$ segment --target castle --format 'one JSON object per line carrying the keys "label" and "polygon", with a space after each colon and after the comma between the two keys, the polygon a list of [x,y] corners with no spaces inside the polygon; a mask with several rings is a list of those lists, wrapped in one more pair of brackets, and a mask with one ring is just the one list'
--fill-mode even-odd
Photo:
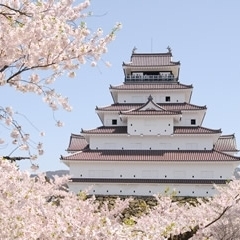
{"label": "castle", "polygon": [[123,62],[124,80],[123,84],[109,88],[114,104],[94,109],[101,120],[102,126],[88,130],[82,130],[80,134],[71,134],[67,150],[69,154],[60,158],[69,167],[72,180],[69,184],[70,190],[77,192],[88,189],[89,194],[100,195],[127,195],[148,196],[158,193],[174,192],[176,196],[212,196],[215,192],[213,184],[225,184],[233,175],[234,170],[240,163],[240,157],[236,157],[237,149],[234,134],[222,135],[221,129],[212,129],[201,126],[207,110],[206,106],[198,106],[190,102],[194,86],[180,83],[179,78],[180,62],[173,62],[171,48],[165,53],[137,53],[133,50],[130,61]]}

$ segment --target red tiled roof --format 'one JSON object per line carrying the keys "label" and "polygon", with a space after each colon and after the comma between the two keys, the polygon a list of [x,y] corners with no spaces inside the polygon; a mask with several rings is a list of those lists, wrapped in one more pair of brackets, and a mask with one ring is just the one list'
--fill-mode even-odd
{"label": "red tiled roof", "polygon": [[131,57],[131,62],[129,63],[123,63],[123,65],[138,66],[169,66],[180,65],[180,62],[172,62],[171,60],[172,54],[170,53],[148,53],[133,53]]}
{"label": "red tiled roof", "polygon": [[224,135],[220,136],[220,137],[216,143],[214,149],[219,150],[217,151],[221,151],[228,152],[226,151],[233,152],[238,152],[238,150],[236,146],[236,142],[235,135],[233,134],[231,135]]}
{"label": "red tiled roof", "polygon": [[71,152],[72,151],[79,151],[85,149],[88,145],[88,144],[85,138],[83,137],[85,136],[75,134],[71,134],[69,145],[67,149],[67,151]]}
{"label": "red tiled roof", "polygon": [[[203,110],[207,109],[206,106],[199,106],[188,103],[184,102],[186,103],[157,103],[159,106],[167,110],[173,111],[178,110],[176,111],[182,110],[186,111],[187,110]],[[134,104],[130,103],[131,104],[123,103],[116,103],[109,106],[101,107],[96,107],[96,110],[99,111],[125,111],[137,108],[141,106],[143,104],[137,104],[139,103]]]}
{"label": "red tiled roof", "polygon": [[143,83],[136,84],[128,83],[117,86],[111,86],[110,84],[110,91],[111,89],[118,90],[135,90],[133,91],[142,90],[161,90],[178,89],[191,89],[194,87],[191,85],[187,85],[181,84],[177,82],[178,83],[160,83],[162,84],[157,83],[153,83],[149,84],[150,83],[142,84]]}
{"label": "red tiled roof", "polygon": [[147,102],[139,107],[126,111],[120,112],[120,115],[148,115],[146,116],[153,115],[173,115],[182,114],[181,111],[170,111],[166,110],[153,101],[153,99],[151,95],[150,95]]}
{"label": "red tiled roof", "polygon": [[240,157],[233,156],[214,150],[183,150],[171,150],[167,151],[161,150],[94,150],[86,149],[86,150],[69,155],[70,156],[61,157],[62,160],[67,161],[111,161],[109,162],[116,161],[127,161],[131,162],[138,161],[148,162],[152,161],[161,162],[166,162],[170,161],[171,162],[178,161],[183,162],[187,161],[189,162],[194,161],[199,162],[203,161],[207,162],[214,161],[218,162],[219,161],[240,161]]}
{"label": "red tiled roof", "polygon": [[222,133],[221,129],[211,129],[200,126],[192,127],[185,126],[187,127],[183,127],[179,126],[181,127],[174,127],[174,134],[209,134]]}
{"label": "red tiled roof", "polygon": [[[207,128],[199,126],[194,127],[182,126],[177,126],[179,127],[174,127],[174,134],[212,134],[221,133],[221,129],[217,129],[217,130]],[[95,129],[87,130],[82,130],[81,134],[127,134],[127,126],[122,126],[110,127],[102,126]]]}
{"label": "red tiled roof", "polygon": [[86,130],[82,130],[81,133],[86,134],[88,133],[93,134],[127,134],[127,128],[126,126],[110,127],[100,126],[102,127],[95,128],[97,129]]}
{"label": "red tiled roof", "polygon": [[150,95],[147,102],[141,106],[137,108],[122,112],[119,113],[122,115],[148,115],[146,116],[153,115],[173,115],[182,114],[181,111],[168,111],[163,108],[153,101],[153,99],[151,95]]}
{"label": "red tiled roof", "polygon": [[152,115],[152,116],[155,115],[155,116],[162,115],[174,115],[181,114],[180,110],[179,112],[175,111],[165,111],[149,110],[140,111],[136,110],[131,110],[133,111],[121,112],[119,113],[122,115],[126,115],[124,116],[131,115],[139,115],[137,116],[142,115],[142,116],[145,115],[147,116]]}
{"label": "red tiled roof", "polygon": [[72,178],[71,181],[74,182],[87,182],[91,183],[95,182],[99,182],[104,183],[102,182],[109,183],[153,183],[176,184],[226,184],[227,180],[228,181],[230,180],[218,179],[150,179],[140,178],[142,179],[130,178],[126,179],[126,178],[82,178]]}

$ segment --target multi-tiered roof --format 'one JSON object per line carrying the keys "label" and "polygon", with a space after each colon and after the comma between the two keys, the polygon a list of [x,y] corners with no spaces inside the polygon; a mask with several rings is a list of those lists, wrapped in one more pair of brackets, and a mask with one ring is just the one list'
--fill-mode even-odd
{"label": "multi-tiered roof", "polygon": [[[190,103],[193,86],[179,83],[180,62],[173,62],[171,50],[169,48],[167,53],[147,54],[140,54],[133,51],[130,62],[123,62],[124,83],[118,86],[110,86],[110,90],[113,100],[113,104],[95,109],[102,123],[100,127],[88,130],[81,130],[81,134],[72,134],[68,148],[69,155],[62,158],[63,162],[68,165],[73,176],[73,191],[78,191],[94,183],[95,188],[91,193],[102,194],[147,195],[167,187],[166,183],[179,188],[178,195],[196,195],[196,190],[189,190],[204,185],[197,195],[203,195],[204,191],[209,193],[209,185],[213,183],[225,183],[232,175],[235,167],[239,164],[240,158],[233,155],[237,152],[235,135],[221,135],[221,129],[210,129],[202,126],[203,120],[207,110],[206,106],[200,106]],[[138,190],[141,183],[145,183],[144,190]],[[136,169],[128,169],[133,162]]]}

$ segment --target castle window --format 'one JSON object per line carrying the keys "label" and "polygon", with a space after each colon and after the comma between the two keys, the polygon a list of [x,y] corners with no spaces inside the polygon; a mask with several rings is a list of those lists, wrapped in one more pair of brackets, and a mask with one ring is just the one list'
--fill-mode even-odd
{"label": "castle window", "polygon": [[191,125],[196,125],[196,119],[191,119]]}
{"label": "castle window", "polygon": [[170,96],[166,96],[165,99],[166,102],[170,102]]}
{"label": "castle window", "polygon": [[112,125],[117,125],[117,119],[112,119]]}

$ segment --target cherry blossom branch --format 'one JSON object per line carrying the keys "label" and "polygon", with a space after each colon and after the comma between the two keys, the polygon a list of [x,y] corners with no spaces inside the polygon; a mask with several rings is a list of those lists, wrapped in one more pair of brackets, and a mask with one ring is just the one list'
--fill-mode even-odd
{"label": "cherry blossom branch", "polygon": [[[56,78],[65,73],[70,77],[75,77],[75,72],[81,64],[85,64],[86,60],[91,62],[91,66],[96,66],[97,61],[101,60],[103,54],[107,52],[107,45],[114,40],[116,31],[121,28],[121,24],[117,23],[110,32],[110,33],[104,36],[101,27],[95,32],[91,32],[88,28],[84,20],[90,14],[85,12],[91,2],[87,0],[74,6],[72,0],[58,0],[60,1],[48,0],[35,1],[27,0],[13,0],[15,1],[2,0],[0,6],[0,19],[1,23],[0,42],[0,86],[8,85],[23,93],[30,92],[42,96],[44,100],[53,111],[57,110],[59,106],[65,110],[71,111],[71,107],[68,102],[68,98],[63,96],[56,91],[54,87],[49,86],[54,83]],[[16,137],[16,133],[24,144],[19,145],[29,152],[29,145],[26,144],[23,128],[11,119],[11,124],[13,133],[12,136]],[[50,75],[44,79],[40,76],[43,71],[47,72]],[[62,126],[61,120],[56,121],[56,126]],[[42,148],[38,146],[40,153],[42,153]],[[7,108],[1,107],[2,112]],[[6,116],[5,119],[13,116]]]}

